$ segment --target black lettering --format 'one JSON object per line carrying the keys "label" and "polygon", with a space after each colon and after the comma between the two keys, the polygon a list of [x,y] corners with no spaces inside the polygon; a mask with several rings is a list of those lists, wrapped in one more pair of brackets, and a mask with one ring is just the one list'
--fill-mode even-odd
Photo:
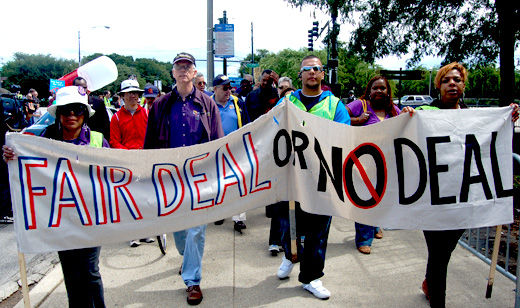
{"label": "black lettering", "polygon": [[[292,150],[292,147],[291,138],[289,134],[286,129],[282,129],[277,132],[277,133],[274,139],[273,150],[273,155],[276,165],[280,167],[283,167],[289,163]],[[285,141],[286,151],[286,157],[282,159],[280,157],[279,149],[279,145],[280,139],[283,137]]]}
{"label": "black lettering", "polygon": [[[469,193],[469,186],[472,184],[481,183],[487,200],[493,199],[491,192],[482,163],[481,156],[480,147],[475,135],[471,134],[467,134],[465,142],[465,151],[464,168],[461,189],[460,198],[460,202],[467,202]],[[478,175],[471,176],[471,167],[472,153],[474,153],[475,161],[478,171]]]}
{"label": "black lettering", "polygon": [[326,161],[322,152],[321,147],[317,139],[315,139],[314,146],[314,150],[320,162],[320,167],[318,185],[317,191],[326,192],[327,176],[329,176],[335,189],[339,199],[344,202],[343,188],[342,187],[343,182],[342,177],[342,149],[337,147],[332,147],[332,154],[331,152],[332,160],[332,166],[333,170],[332,173]]}
{"label": "black lettering", "polygon": [[501,177],[498,161],[496,150],[496,146],[497,132],[492,132],[492,138],[490,146],[490,156],[493,176],[495,189],[496,194],[497,198],[500,198],[513,196],[513,188],[504,190],[502,182]]}
{"label": "black lettering", "polygon": [[[416,202],[424,193],[426,187],[427,181],[427,175],[426,162],[423,154],[421,150],[415,143],[408,139],[404,138],[398,138],[394,140],[394,144],[396,159],[397,175],[398,179],[399,197],[399,204],[407,205]],[[419,170],[419,182],[417,190],[413,194],[408,197],[405,196],[405,176],[404,172],[403,149],[403,145],[406,145],[415,155],[417,159]]]}
{"label": "black lettering", "polygon": [[[309,144],[309,140],[307,136],[302,132],[292,130],[292,138],[293,146],[295,154],[293,161],[293,165],[295,165],[296,157],[297,156],[300,163],[300,167],[303,171],[303,169],[307,169],[307,167],[305,159],[303,152],[308,146]],[[301,140],[301,144],[297,144],[297,139]]]}
{"label": "black lettering", "polygon": [[450,136],[443,136],[439,137],[426,137],[428,155],[429,167],[430,189],[431,197],[431,201],[432,205],[451,204],[456,202],[456,196],[440,197],[439,192],[439,184],[438,173],[442,172],[446,172],[449,170],[448,165],[437,165],[436,160],[436,149],[435,147],[437,143],[450,143]]}

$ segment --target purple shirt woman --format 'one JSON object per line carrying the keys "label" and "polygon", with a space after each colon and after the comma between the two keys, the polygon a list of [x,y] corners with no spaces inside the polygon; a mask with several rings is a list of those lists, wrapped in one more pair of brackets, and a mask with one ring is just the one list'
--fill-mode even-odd
{"label": "purple shirt woman", "polygon": [[[364,126],[378,123],[386,119],[399,115],[400,111],[398,107],[393,104],[392,99],[390,86],[387,80],[382,76],[375,76],[369,82],[364,93],[361,98],[352,102],[347,105],[347,110],[351,118],[351,125],[358,126]],[[355,225],[356,232],[355,241],[358,251],[364,254],[370,254],[371,250],[371,245],[374,237],[380,239],[384,236],[380,228],[362,224],[356,222]]]}

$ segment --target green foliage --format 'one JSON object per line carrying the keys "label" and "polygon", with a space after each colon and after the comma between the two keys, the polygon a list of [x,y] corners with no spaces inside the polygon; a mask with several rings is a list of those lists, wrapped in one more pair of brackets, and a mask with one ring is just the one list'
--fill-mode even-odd
{"label": "green foliage", "polygon": [[[49,55],[32,55],[21,53],[16,53],[13,60],[5,64],[1,69],[1,75],[8,78],[2,85],[8,89],[11,84],[19,84],[22,88],[22,94],[27,93],[30,88],[35,88],[38,92],[40,98],[47,98],[49,87],[49,79],[57,79],[70,72],[74,71],[77,67],[77,63],[72,60],[57,59]],[[152,83],[156,80],[162,80],[163,90],[168,91],[169,87],[173,82],[171,75],[171,63],[158,61],[153,59],[148,59],[140,58],[135,60],[130,56],[123,56],[116,54],[107,55],[115,62],[118,69],[118,77],[116,81],[97,91],[93,94],[101,93],[105,90],[109,90],[113,93],[117,93],[120,89],[120,83],[131,75],[136,75],[142,89],[146,83]],[[86,63],[102,55],[103,54],[94,54],[82,59],[82,63]]]}
{"label": "green foliage", "polygon": [[[411,51],[413,55],[409,66],[419,62],[424,55],[435,55],[444,58],[444,63],[449,63],[453,61],[465,62],[471,65],[488,65],[493,63],[498,59],[499,45],[498,16],[496,6],[496,1],[480,0],[455,1],[449,0],[427,1],[373,0],[285,0],[292,5],[298,7],[308,4],[330,12],[335,5],[338,9],[339,15],[346,21],[355,26],[350,42],[350,49],[357,53],[367,62],[373,63],[376,58],[381,58],[388,55],[404,55]],[[520,28],[517,23],[512,25],[516,40],[520,39]],[[515,12],[518,21],[520,9]]]}
{"label": "green foliage", "polygon": [[[246,64],[252,61],[252,54],[249,54],[242,60],[246,63],[241,63],[239,70],[239,72],[240,76],[244,76],[244,74],[251,74],[251,68],[247,67]],[[261,59],[270,53],[269,52],[269,51],[265,49],[258,49],[254,55],[254,59],[255,63],[260,63]]]}
{"label": "green foliage", "polygon": [[14,59],[6,63],[1,69],[1,75],[7,77],[7,80],[3,83],[3,87],[9,89],[10,85],[16,84],[22,86],[22,94],[26,94],[30,88],[36,89],[39,94],[39,98],[46,98],[49,90],[49,79],[57,79],[69,72],[73,71],[77,67],[77,63],[72,60],[56,59],[49,55],[45,55],[39,54],[35,55],[31,55],[23,53],[14,53]]}

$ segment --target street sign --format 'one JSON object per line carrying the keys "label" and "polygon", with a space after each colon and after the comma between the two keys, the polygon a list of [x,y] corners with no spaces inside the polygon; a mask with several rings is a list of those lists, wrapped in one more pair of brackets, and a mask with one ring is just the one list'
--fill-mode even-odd
{"label": "street sign", "polygon": [[248,63],[247,62],[246,67],[250,68],[254,68],[259,67],[259,63]]}
{"label": "street sign", "polygon": [[419,80],[423,79],[424,71],[420,70],[380,70],[380,74],[387,78],[387,79],[406,80]]}
{"label": "street sign", "polygon": [[225,58],[229,58],[234,57],[234,24],[216,24],[214,28],[215,38],[215,57]]}
{"label": "street sign", "polygon": [[49,86],[49,91],[53,93],[54,93],[59,89],[63,87],[65,87],[65,81],[63,80],[50,79]]}

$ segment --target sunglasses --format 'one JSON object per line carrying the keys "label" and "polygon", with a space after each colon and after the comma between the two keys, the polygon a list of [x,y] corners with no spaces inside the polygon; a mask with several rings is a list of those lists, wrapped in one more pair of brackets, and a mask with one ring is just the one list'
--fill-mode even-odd
{"label": "sunglasses", "polygon": [[229,86],[223,86],[222,90],[223,89],[225,91],[231,90],[233,88]]}
{"label": "sunglasses", "polygon": [[321,66],[303,66],[300,71],[303,72],[308,72],[312,70],[316,72],[318,72],[323,71],[323,67]]}
{"label": "sunglasses", "polygon": [[58,109],[58,113],[62,115],[67,116],[71,115],[72,113],[76,116],[80,116],[85,114],[87,112],[87,108],[83,105],[79,104],[68,104],[70,105],[60,106]]}
{"label": "sunglasses", "polygon": [[206,85],[206,82],[203,81],[201,82],[196,83],[199,85]]}
{"label": "sunglasses", "polygon": [[179,71],[181,70],[188,71],[194,66],[191,64],[181,65],[179,64],[174,64],[174,69]]}

